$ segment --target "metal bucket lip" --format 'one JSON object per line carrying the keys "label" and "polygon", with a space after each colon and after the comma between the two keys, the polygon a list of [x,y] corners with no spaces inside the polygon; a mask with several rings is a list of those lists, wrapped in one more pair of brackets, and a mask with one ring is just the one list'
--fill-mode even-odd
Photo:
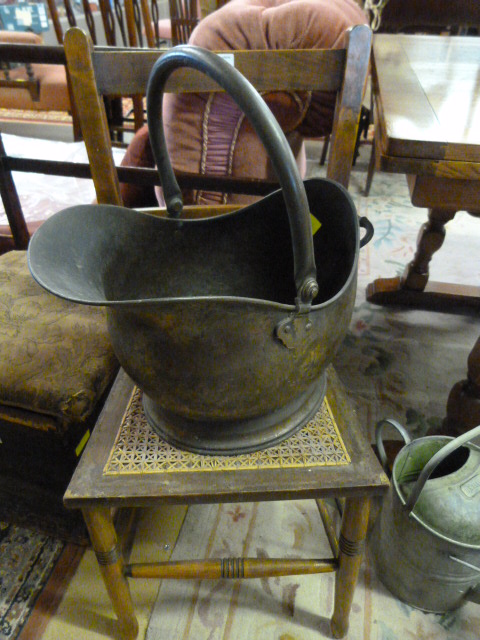
{"label": "metal bucket lip", "polygon": [[[32,276],[38,284],[51,293],[64,300],[82,305],[116,308],[135,308],[170,304],[174,305],[194,302],[229,303],[246,304],[288,312],[294,312],[298,309],[295,300],[291,304],[281,303],[269,300],[236,296],[189,296],[114,300],[79,297],[67,294],[62,290],[53,286],[37,270],[32,256],[35,256],[36,247],[42,236],[55,221],[62,215],[68,215],[73,211],[78,212],[82,211],[103,210],[108,212],[117,211],[116,215],[150,219],[158,221],[162,224],[185,225],[198,225],[217,224],[226,219],[236,217],[252,208],[253,204],[238,210],[224,213],[217,216],[193,219],[176,219],[165,217],[159,217],[147,212],[110,204],[100,205],[78,205],[61,210],[45,221],[36,233],[32,236],[27,253],[28,265]],[[312,303],[310,310],[315,311],[321,310],[330,306],[343,296],[352,285],[352,281],[356,281],[359,255],[360,237],[358,218],[355,205],[349,192],[340,184],[333,180],[326,178],[313,178],[304,181],[305,185],[317,183],[326,183],[335,187],[346,200],[353,219],[356,223],[353,227],[355,238],[355,249],[349,274],[342,287],[329,299],[319,304]],[[281,189],[266,196],[263,200],[277,196]]]}
{"label": "metal bucket lip", "polygon": [[[156,298],[129,300],[89,300],[66,295],[59,291],[53,290],[51,286],[43,282],[40,276],[32,272],[32,276],[38,284],[61,299],[78,304],[119,309],[145,308],[149,307],[185,304],[195,302],[206,302],[214,304],[231,305],[239,304],[243,306],[248,305],[294,313],[298,307],[294,304],[277,303],[273,301],[251,298],[232,296],[203,296]],[[310,312],[321,310],[334,304],[350,287],[356,275],[353,269],[344,285],[335,295],[318,305],[311,305]],[[353,266],[356,266],[357,259]]]}
{"label": "metal bucket lip", "polygon": [[[428,440],[436,440],[451,441],[455,438],[448,436],[438,435],[436,436],[427,436],[413,440],[402,448],[393,465],[391,481],[402,507],[406,506],[406,500],[397,479],[395,472],[397,467],[401,462],[402,458],[407,454],[409,449],[416,445],[421,444]],[[480,550],[480,541],[476,544],[463,542],[452,538],[434,528],[417,515],[414,509],[408,516],[417,522],[420,526],[438,539],[444,542],[467,550],[476,551]],[[428,482],[434,482],[434,479]]]}

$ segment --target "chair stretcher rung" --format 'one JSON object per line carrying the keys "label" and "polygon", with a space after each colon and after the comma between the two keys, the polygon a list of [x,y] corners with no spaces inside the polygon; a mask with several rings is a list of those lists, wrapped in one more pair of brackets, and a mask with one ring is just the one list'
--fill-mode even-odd
{"label": "chair stretcher rung", "polygon": [[269,559],[227,558],[223,559],[174,561],[154,563],[141,563],[129,564],[125,566],[125,575],[132,578],[185,579],[254,578],[323,573],[336,571],[338,564],[335,559]]}

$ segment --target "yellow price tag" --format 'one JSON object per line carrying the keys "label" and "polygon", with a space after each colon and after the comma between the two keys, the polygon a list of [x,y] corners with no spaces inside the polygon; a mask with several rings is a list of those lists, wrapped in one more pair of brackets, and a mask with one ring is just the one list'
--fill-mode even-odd
{"label": "yellow price tag", "polygon": [[90,430],[87,430],[86,432],[77,446],[75,450],[75,453],[77,457],[79,457],[86,445],[90,437]]}
{"label": "yellow price tag", "polygon": [[314,236],[319,229],[320,229],[321,225],[320,221],[314,216],[311,214],[310,214],[312,230],[312,235]]}

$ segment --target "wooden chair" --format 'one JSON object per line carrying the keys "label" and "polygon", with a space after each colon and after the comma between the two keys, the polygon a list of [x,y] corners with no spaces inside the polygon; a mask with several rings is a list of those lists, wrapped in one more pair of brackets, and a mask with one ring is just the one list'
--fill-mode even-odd
{"label": "wooden chair", "polygon": [[[23,158],[14,158],[6,154],[3,143],[0,138],[0,192],[10,227],[0,227],[0,254],[12,249],[25,250],[31,234],[39,224],[33,223],[26,224],[24,219],[19,200],[12,177],[12,171],[21,171],[60,175],[71,175],[75,177],[81,177],[78,172],[80,168],[73,163],[51,163],[40,160]],[[0,43],[0,59],[6,64],[12,64],[31,65],[34,70],[38,68],[47,70],[52,67],[56,70],[55,75],[60,70],[66,79],[64,47],[33,44],[15,43]],[[74,105],[70,105],[74,128],[74,138],[78,140],[81,136],[81,132],[77,122]],[[83,177],[89,177],[89,167],[83,167]],[[15,89],[15,92],[27,93],[26,89]],[[44,71],[45,78],[49,71]]]}
{"label": "wooden chair", "polygon": [[[28,269],[26,251],[31,234],[37,225],[26,225],[12,175],[13,170],[30,171],[51,174],[89,177],[88,166],[81,167],[74,163],[50,162],[34,159],[14,158],[7,155],[0,135],[0,191],[9,223],[10,229],[0,229],[0,427],[0,517],[22,519],[25,513],[30,513],[30,525],[51,523],[57,518],[67,520],[61,499],[100,410],[106,393],[118,369],[118,364],[110,344],[104,314],[67,304],[44,292],[33,280]],[[55,67],[65,71],[65,56],[63,47],[9,42],[0,44],[0,59],[6,63],[32,65],[33,69]],[[86,351],[81,352],[75,347],[82,342]]]}
{"label": "wooden chair", "polygon": [[[32,111],[50,111],[69,112],[72,116],[73,122],[74,138],[78,140],[78,129],[76,125],[75,114],[72,109],[66,71],[63,64],[53,64],[47,57],[42,55],[43,41],[40,35],[32,32],[18,32],[0,31],[0,43],[4,52],[11,46],[12,55],[2,56],[0,78],[0,107],[7,109],[14,109]],[[19,57],[15,57],[17,51]],[[24,52],[22,57],[22,46]]]}
{"label": "wooden chair", "polygon": [[[13,170],[78,177],[90,177],[89,166],[66,162],[44,161],[33,158],[15,158],[7,155],[0,135],[0,190],[10,228],[0,230],[0,445],[0,517],[21,519],[27,511],[32,525],[59,520],[68,521],[71,514],[63,509],[62,497],[118,369],[118,363],[111,347],[103,312],[65,303],[46,293],[33,280],[28,269],[26,251],[31,234],[37,225],[26,225],[12,175]],[[30,34],[29,40],[21,43],[8,41],[0,44],[0,58],[3,62],[44,71],[42,78],[27,79],[34,88],[38,83],[41,96],[48,69],[60,70],[66,80],[64,46],[48,46],[41,44],[35,34]],[[29,86],[19,90],[27,95],[33,88]]]}
{"label": "wooden chair", "polygon": [[201,12],[199,0],[169,0],[169,18],[159,18],[159,8],[157,0],[151,0],[149,5],[148,0],[142,0],[141,7],[148,45],[151,48],[163,46],[167,44],[174,46],[181,44],[187,43],[191,33],[200,20],[201,16]]}
{"label": "wooden chair", "polygon": [[7,157],[0,131],[0,192],[9,224],[9,229],[3,229],[0,226],[0,255],[10,250],[14,249],[23,250],[27,248],[32,230],[28,228],[22,210],[20,201],[10,169],[5,161]]}
{"label": "wooden chair", "polygon": [[[73,119],[74,139],[79,139],[74,112],[72,110],[67,76],[64,65],[47,63],[34,57],[32,61],[20,62],[2,59],[2,70],[3,76],[0,80],[0,107],[11,109],[42,111],[57,111],[71,113]],[[122,35],[123,47],[128,45],[125,17],[122,12],[117,11],[113,14],[109,4],[102,0],[101,6],[105,40],[107,45],[116,46],[115,18],[117,18],[119,29]],[[80,13],[74,9],[70,0],[64,0],[64,10],[69,26],[77,26],[77,17],[83,17],[85,24],[94,43],[98,41],[97,30],[94,17],[90,3],[84,2]],[[32,31],[0,31],[0,43],[5,44],[44,46],[43,36]],[[64,33],[55,0],[47,0],[48,9],[59,46],[63,44]]]}
{"label": "wooden chair", "polygon": [[[41,35],[31,32],[20,32],[0,31],[0,44],[11,45],[15,55],[23,56],[23,61],[9,54],[7,58],[3,57],[0,81],[0,106],[9,109],[68,112],[72,115],[74,140],[80,139],[75,112],[70,100],[69,82],[64,65],[51,63],[48,59],[48,49],[45,56],[41,50],[44,46]],[[138,0],[127,0],[123,3],[116,0],[113,7],[107,0],[100,0],[100,21],[96,20],[90,3],[83,2],[81,11],[74,10],[71,0],[64,0],[64,12],[69,27],[77,26],[80,17],[84,21],[89,34],[94,44],[101,42],[109,46],[143,46],[143,30],[141,18],[142,11]],[[140,99],[133,97],[133,118],[129,112],[125,116],[121,96],[108,98],[106,105],[107,115],[112,137],[117,143],[122,143],[124,130],[134,131],[142,126],[144,119],[143,103]],[[55,0],[47,0],[49,10],[58,44],[63,46],[64,31]],[[33,45],[38,46],[39,50],[34,52]],[[21,45],[25,47],[22,54]]]}
{"label": "wooden chair", "polygon": [[[370,49],[370,29],[361,25],[350,31],[348,48],[339,50],[253,51],[235,51],[235,65],[260,91],[275,90],[308,90],[337,92],[337,101],[327,176],[348,187],[356,140],[349,134],[358,128]],[[98,202],[122,204],[118,175],[111,152],[111,144],[103,98],[112,95],[139,95],[145,92],[150,71],[161,52],[152,50],[108,51],[93,47],[91,41],[78,29],[72,29],[65,36],[65,49],[69,71],[72,77],[72,89],[81,124],[97,195]],[[276,184],[260,184],[257,180],[238,181],[234,178],[223,178],[216,176],[180,175],[180,186],[201,184],[205,188],[257,194],[271,191]],[[168,91],[219,91],[218,87],[207,78],[180,69],[169,79]],[[141,171],[143,184],[158,184],[157,171],[131,168],[129,181],[134,181]]]}
{"label": "wooden chair", "polygon": [[[90,37],[94,45],[105,44],[112,47],[144,47],[142,16],[145,10],[147,0],[126,0],[122,2],[116,0],[112,3],[107,0],[99,0],[101,19],[100,25],[104,33],[98,33],[98,24],[95,20],[95,15],[89,2],[83,2],[80,15],[84,20]],[[125,116],[121,96],[109,97],[106,103],[106,110],[112,137],[116,142],[122,143],[125,130],[136,130],[142,126],[144,118],[143,102],[137,97],[132,95],[133,105],[133,119],[128,112]],[[64,33],[59,14],[56,0],[47,0],[51,17],[58,43],[63,46]],[[79,17],[76,13],[71,0],[63,0],[64,12],[69,28],[78,26]]]}
{"label": "wooden chair", "polygon": [[[332,631],[337,638],[345,635],[367,527],[370,495],[385,490],[387,482],[342,393],[333,370],[328,381],[328,401],[351,456],[351,463],[342,468],[334,466],[303,472],[305,467],[278,469],[272,476],[270,468],[219,471],[212,475],[192,473],[170,475],[161,470],[150,469],[145,477],[131,470],[119,473],[107,469],[119,431],[125,423],[136,392],[126,374],[119,375],[79,467],[65,496],[66,506],[82,509],[103,578],[119,621],[122,637],[130,639],[137,637],[138,627],[126,577],[183,578],[252,577],[337,571],[335,609],[332,620]],[[328,560],[286,561],[190,561],[147,565],[127,565],[117,543],[117,535],[111,514],[111,507],[134,507],[165,502],[176,503],[293,499],[302,497],[323,498],[329,496],[346,497],[339,540],[324,502],[318,502],[334,557]],[[235,65],[258,89],[325,90],[337,92],[338,98],[327,174],[347,187],[351,169],[371,42],[369,27],[361,26],[350,30],[347,48],[342,50],[248,51],[234,52]],[[152,66],[162,52],[147,50],[108,51],[94,48],[88,37],[77,28],[66,33],[65,49],[68,66],[99,203],[122,205],[119,178],[113,162],[103,97],[119,92],[137,95],[144,92]],[[215,91],[219,88],[206,78],[182,68],[169,77],[166,91]],[[225,207],[185,207],[185,215],[213,215],[225,211]],[[224,190],[221,179],[197,176],[201,185],[209,178],[211,186]],[[142,436],[135,441],[149,442]],[[139,457],[146,460],[144,451]]]}
{"label": "wooden chair", "polygon": [[[79,308],[61,301],[46,293],[33,280],[28,270],[26,250],[30,237],[38,224],[26,224],[11,171],[22,171],[78,177],[90,177],[88,165],[7,156],[0,133],[0,191],[10,227],[0,230],[0,518],[23,522],[24,517],[31,526],[38,526],[54,535],[70,535],[71,527],[78,529],[78,522],[63,508],[62,497],[101,408],[106,394],[118,369],[118,364],[110,344],[103,312]],[[0,47],[0,59],[6,62],[58,67],[65,72],[65,56],[63,47],[30,44],[2,43]]]}

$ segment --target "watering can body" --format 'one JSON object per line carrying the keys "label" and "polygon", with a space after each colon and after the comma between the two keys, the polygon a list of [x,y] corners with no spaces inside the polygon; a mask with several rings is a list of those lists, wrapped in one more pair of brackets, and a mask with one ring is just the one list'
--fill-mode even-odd
{"label": "watering can body", "polygon": [[[199,453],[220,454],[243,453],[275,444],[301,428],[317,411],[325,393],[325,371],[346,333],[354,305],[360,237],[358,216],[347,190],[330,180],[301,181],[291,149],[268,107],[241,74],[216,55],[194,47],[176,47],[159,59],[152,72],[147,93],[147,108],[152,146],[161,179],[169,217],[161,218],[120,207],[97,205],[70,208],[45,221],[29,245],[29,265],[35,280],[54,294],[79,303],[106,306],[110,336],[121,365],[143,391],[143,402],[148,421],[159,434],[173,444]],[[191,66],[212,76],[243,108],[268,150],[282,189],[239,211],[203,219],[189,220],[181,217],[181,194],[170,164],[161,122],[161,96],[169,73],[180,66]],[[312,234],[311,215],[316,219],[319,230]]]}
{"label": "watering can body", "polygon": [[392,483],[374,527],[370,543],[377,574],[386,587],[403,602],[427,612],[443,613],[458,608],[468,600],[480,602],[480,449],[466,442],[480,435],[479,427],[455,440],[445,436],[429,436],[407,443],[397,456],[392,471]]}

